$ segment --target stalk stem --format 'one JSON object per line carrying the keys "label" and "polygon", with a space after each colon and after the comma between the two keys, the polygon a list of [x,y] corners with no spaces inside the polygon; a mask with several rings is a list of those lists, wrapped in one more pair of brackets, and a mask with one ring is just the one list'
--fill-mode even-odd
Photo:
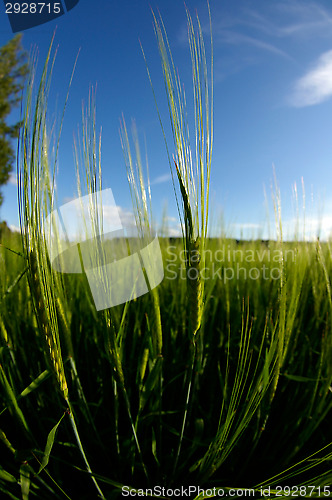
{"label": "stalk stem", "polygon": [[194,367],[196,359],[196,342],[194,338],[191,345],[191,356],[190,367],[188,375],[188,385],[186,399],[185,408],[183,416],[181,431],[180,436],[179,443],[175,460],[173,470],[173,480],[175,475],[181,451],[182,443],[184,435],[184,432],[186,424],[187,416],[189,408],[191,392],[192,387]]}
{"label": "stalk stem", "polygon": [[75,420],[72,407],[70,403],[69,399],[65,399],[69,409],[69,416],[76,440],[78,446],[86,467],[87,472],[91,475],[91,478],[98,492],[100,498],[104,500],[106,500],[104,495],[97,482],[94,476],[84,451],[80,438]]}

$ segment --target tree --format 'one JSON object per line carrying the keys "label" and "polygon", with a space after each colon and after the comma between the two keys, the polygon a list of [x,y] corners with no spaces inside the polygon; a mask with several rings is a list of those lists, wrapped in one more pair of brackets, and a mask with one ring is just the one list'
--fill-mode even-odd
{"label": "tree", "polygon": [[[7,44],[0,48],[0,187],[8,182],[15,158],[15,154],[11,141],[18,137],[20,122],[11,125],[7,122],[12,109],[18,105],[21,99],[21,93],[23,89],[25,77],[28,71],[28,66],[26,62],[26,53],[23,51],[21,43],[21,33],[9,41]],[[0,207],[3,201],[3,197],[0,191]]]}

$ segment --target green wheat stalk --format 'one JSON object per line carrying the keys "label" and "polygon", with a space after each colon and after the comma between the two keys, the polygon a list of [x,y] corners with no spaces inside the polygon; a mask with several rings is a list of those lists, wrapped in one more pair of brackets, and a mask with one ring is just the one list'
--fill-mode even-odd
{"label": "green wheat stalk", "polygon": [[[127,172],[127,176],[133,204],[136,225],[142,242],[154,238],[153,229],[153,224],[151,194],[148,165],[146,162],[147,178],[147,190],[145,186],[142,161],[137,131],[135,123],[133,123],[132,133],[134,144],[136,163],[131,149],[129,137],[124,117],[122,118],[120,133],[121,141]],[[154,343],[155,347],[153,356],[162,356],[162,351],[163,339],[159,295],[158,289],[155,287],[149,290],[153,302],[154,320]]]}
{"label": "green wheat stalk", "polygon": [[[181,451],[189,408],[193,382],[193,375],[197,350],[196,345],[197,335],[201,328],[204,306],[204,283],[200,276],[205,264],[205,250],[208,227],[209,199],[209,189],[212,155],[213,133],[213,52],[211,15],[208,3],[211,39],[210,82],[209,78],[205,47],[201,25],[197,15],[197,34],[194,28],[193,22],[189,12],[186,7],[189,45],[192,65],[195,129],[195,153],[191,149],[189,126],[187,121],[186,98],[179,76],[174,63],[165,27],[161,18],[158,20],[153,12],[155,34],[157,39],[164,79],[175,152],[173,159],[179,186],[182,203],[179,203],[173,173],[171,158],[164,128],[159,112],[157,103],[157,110],[166,144],[166,148],[170,164],[173,184],[180,216],[186,260],[185,264],[186,270],[188,297],[188,316],[190,345],[190,356],[185,405],[178,445],[173,468],[173,477],[175,474]],[[153,90],[150,74],[147,66],[149,79]]]}
{"label": "green wheat stalk", "polygon": [[190,142],[189,127],[187,122],[186,97],[174,63],[165,27],[160,18],[159,22],[154,14],[154,24],[161,60],[175,150],[175,154],[173,158],[182,201],[182,210],[179,215],[182,223],[183,238],[186,254],[187,283],[189,300],[190,334],[193,341],[201,326],[204,304],[204,283],[201,279],[200,272],[204,265],[204,251],[206,244],[208,225],[209,199],[209,189],[212,155],[213,133],[213,50],[210,8],[208,3],[211,37],[211,53],[210,76],[208,70],[205,47],[201,25],[197,16],[198,29],[196,34],[190,12],[186,9],[188,28],[188,35],[192,67],[195,126],[195,152],[193,153]]}
{"label": "green wheat stalk", "polygon": [[[36,97],[34,95],[34,87],[36,67],[36,57],[32,58],[30,77],[27,85],[25,109],[19,144],[18,165],[18,186],[19,212],[23,251],[28,264],[28,279],[39,330],[44,334],[48,347],[50,359],[63,397],[69,410],[69,416],[76,440],[87,470],[101,498],[105,498],[93,475],[82,445],[77,428],[72,406],[69,397],[59,333],[59,318],[67,327],[64,312],[64,297],[63,286],[59,275],[52,272],[47,249],[48,228],[45,227],[45,217],[53,210],[55,201],[55,169],[63,116],[57,141],[53,174],[50,170],[49,151],[49,142],[47,124],[47,102],[49,94],[52,73],[55,61],[56,53],[51,60],[53,38],[44,65]],[[57,227],[52,228],[58,238]],[[72,349],[67,338],[67,346]],[[72,72],[69,88],[73,77]],[[67,95],[64,110],[68,99]]]}

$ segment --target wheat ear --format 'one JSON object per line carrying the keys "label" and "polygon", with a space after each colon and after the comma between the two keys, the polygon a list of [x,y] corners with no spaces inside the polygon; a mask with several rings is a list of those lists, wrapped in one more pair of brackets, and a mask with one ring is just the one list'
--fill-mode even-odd
{"label": "wheat ear", "polygon": [[192,211],[190,206],[188,193],[181,173],[175,160],[174,160],[182,198],[184,211],[185,233],[186,257],[186,270],[188,294],[189,298],[190,323],[192,335],[194,338],[201,325],[203,309],[203,290],[201,278],[201,264],[200,241],[200,237],[194,237],[194,228],[193,224]]}
{"label": "wheat ear", "polygon": [[46,305],[42,290],[38,267],[37,257],[35,249],[29,252],[30,276],[30,288],[33,299],[38,325],[45,336],[49,351],[50,358],[63,396],[67,401],[68,395],[68,389],[63,365],[61,352],[57,338],[53,333],[50,318],[51,307]]}
{"label": "wheat ear", "polygon": [[[200,328],[201,324],[203,309],[203,290],[201,278],[201,268],[200,245],[199,237],[198,237],[190,242],[189,257],[189,263],[187,273],[187,282],[189,295],[191,327],[194,337]],[[191,274],[193,271],[193,277]]]}

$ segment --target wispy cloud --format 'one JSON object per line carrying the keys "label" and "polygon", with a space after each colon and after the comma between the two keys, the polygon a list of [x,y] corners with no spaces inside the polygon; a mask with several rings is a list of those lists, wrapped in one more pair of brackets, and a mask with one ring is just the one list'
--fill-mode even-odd
{"label": "wispy cloud", "polygon": [[151,181],[150,185],[154,185],[163,183],[167,182],[171,180],[171,174],[169,173],[157,177],[153,180]]}
{"label": "wispy cloud", "polygon": [[257,48],[261,50],[267,51],[283,57],[290,58],[288,54],[272,44],[254,37],[242,34],[237,32],[224,30],[220,35],[221,40],[229,44],[235,44],[237,45],[242,44],[248,46],[252,46]]}
{"label": "wispy cloud", "polygon": [[330,51],[323,53],[313,67],[303,76],[299,80],[295,82],[289,101],[289,105],[296,107],[303,107],[316,105],[329,99],[332,95],[332,49]]}
{"label": "wispy cloud", "polygon": [[[266,62],[266,57],[271,56],[280,57],[286,60],[294,60],[298,51],[298,44],[309,43],[314,39],[332,40],[332,16],[331,9],[326,8],[318,2],[293,0],[291,2],[283,0],[272,2],[259,2],[259,7],[250,7],[243,2],[245,8],[231,9],[227,12],[216,10],[213,25],[213,33],[215,45],[217,80],[222,80],[227,76],[240,71],[251,65]],[[224,50],[226,45],[235,45],[236,53],[232,52],[231,57],[224,53],[222,57],[218,57],[218,49]],[[203,28],[208,32],[210,27],[207,25]]]}
{"label": "wispy cloud", "polygon": [[292,16],[294,20],[276,28],[276,34],[279,36],[304,36],[306,37],[331,35],[332,17],[329,12],[316,2],[304,2],[295,1],[293,2],[282,2],[277,5],[277,10],[281,13],[285,14],[287,17]]}
{"label": "wispy cloud", "polygon": [[331,36],[332,17],[329,12],[316,2],[295,1],[295,0],[291,2],[287,1],[275,2],[267,7],[264,13],[251,9],[245,9],[245,15],[241,20],[241,24],[245,25],[259,32],[261,32],[271,37],[283,38],[287,37],[310,38],[313,36]]}

